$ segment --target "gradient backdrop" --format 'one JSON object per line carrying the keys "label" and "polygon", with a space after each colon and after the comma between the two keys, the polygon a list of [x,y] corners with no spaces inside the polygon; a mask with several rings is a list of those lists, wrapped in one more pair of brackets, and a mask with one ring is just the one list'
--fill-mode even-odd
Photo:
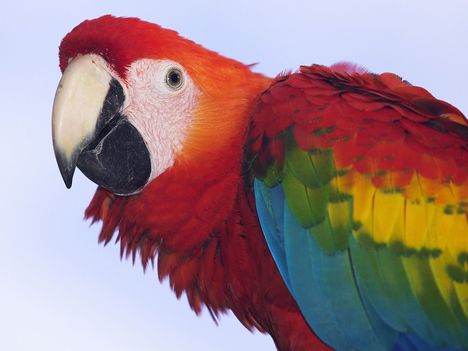
{"label": "gradient backdrop", "polygon": [[166,283],[159,284],[153,271],[143,272],[140,266],[119,258],[119,248],[111,244],[105,248],[97,245],[98,225],[91,227],[83,219],[83,212],[96,187],[79,173],[71,190],[65,189],[56,166],[51,143],[50,116],[55,89],[60,78],[57,56],[57,47],[62,37],[82,20],[109,13],[125,16],[137,16],[173,29],[211,49],[246,63],[260,62],[256,70],[271,75],[306,64],[314,63],[331,64],[340,60],[355,61],[375,72],[394,71],[414,84],[424,86],[436,96],[452,103],[467,114],[468,48],[468,1],[402,1],[243,1],[118,1],[114,2],[76,1],[1,1],[0,3],[0,122],[0,350],[95,351],[114,350],[274,350],[271,338],[244,329],[232,315],[224,316],[217,327],[205,311],[199,319],[191,312],[185,299],[177,300]]}

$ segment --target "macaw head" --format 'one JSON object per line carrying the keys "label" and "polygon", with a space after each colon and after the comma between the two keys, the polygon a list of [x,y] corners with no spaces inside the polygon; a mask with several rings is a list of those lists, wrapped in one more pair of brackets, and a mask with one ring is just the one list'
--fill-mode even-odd
{"label": "macaw head", "polygon": [[229,150],[234,150],[233,143],[241,153],[241,137],[247,126],[248,110],[252,103],[252,97],[267,86],[269,79],[252,72],[249,67],[211,51],[181,37],[175,32],[135,18],[118,18],[111,16],[105,16],[85,21],[72,30],[63,40],[60,46],[60,67],[63,73],[55,97],[52,122],[53,141],[56,158],[66,186],[70,188],[76,166],[92,181],[115,194],[124,195],[138,193],[148,184],[167,170],[176,166],[187,169],[194,164],[213,164],[222,154],[224,159],[229,158]]}

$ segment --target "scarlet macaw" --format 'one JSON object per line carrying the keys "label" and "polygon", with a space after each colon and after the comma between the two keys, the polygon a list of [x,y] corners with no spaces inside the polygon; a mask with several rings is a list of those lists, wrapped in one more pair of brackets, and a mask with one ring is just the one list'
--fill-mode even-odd
{"label": "scarlet macaw", "polygon": [[60,46],[60,65],[63,75],[55,97],[52,126],[55,155],[66,185],[70,188],[75,167],[100,186],[86,211],[86,217],[103,222],[99,240],[108,243],[117,231],[122,255],[140,256],[144,268],[156,258],[159,278],[168,277],[177,297],[184,293],[196,314],[205,306],[215,316],[230,309],[247,328],[269,333],[279,350],[318,350],[331,348],[339,350],[459,350],[468,348],[468,251],[467,202],[468,134],[467,121],[460,110],[390,73],[375,75],[349,63],[328,67],[312,65],[272,79],[251,71],[250,67],[206,49],[160,26],[136,19],[107,16],[81,23],[64,38]]}

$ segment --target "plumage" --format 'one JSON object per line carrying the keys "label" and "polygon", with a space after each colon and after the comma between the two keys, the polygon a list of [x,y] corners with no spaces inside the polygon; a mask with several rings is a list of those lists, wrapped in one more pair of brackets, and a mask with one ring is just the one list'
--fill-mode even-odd
{"label": "plumage", "polygon": [[[310,66],[288,76],[281,76],[262,94],[253,110],[250,149],[253,165],[256,198],[262,228],[281,272],[309,324],[321,339],[335,349],[417,349],[464,349],[468,347],[468,277],[464,258],[468,247],[467,207],[468,141],[466,136],[467,124],[461,112],[446,103],[435,99],[424,89],[412,86],[393,75],[363,74],[334,67]],[[303,100],[296,105],[293,101],[298,98]]]}
{"label": "plumage", "polygon": [[[356,65],[341,63],[328,67],[313,65],[272,79],[251,71],[250,67],[217,54],[156,25],[135,19],[106,16],[81,23],[66,36],[60,46],[60,66],[65,75],[77,56],[88,55],[87,68],[97,65],[121,85],[127,100],[109,120],[123,118],[132,121],[167,117],[160,114],[138,116],[134,94],[157,94],[168,101],[185,90],[164,89],[164,80],[153,82],[160,89],[139,91],[131,84],[146,72],[133,65],[143,59],[161,71],[161,62],[176,68],[179,75],[187,74],[185,84],[192,89],[189,101],[197,101],[194,110],[184,105],[184,97],[174,100],[186,116],[181,148],[175,148],[171,166],[139,188],[118,195],[101,184],[86,211],[86,217],[103,223],[98,241],[108,244],[113,238],[120,246],[122,256],[139,258],[144,268],[155,265],[160,280],[167,279],[178,298],[185,294],[192,309],[199,314],[205,306],[214,319],[230,309],[245,327],[269,333],[280,351],[328,350],[459,350],[468,348],[468,233],[467,222],[468,126],[461,111],[391,73],[375,75]],[[78,153],[111,140],[113,124],[108,123],[75,147]],[[156,140],[146,138],[149,123],[137,124],[146,146],[170,137],[160,130]],[[60,169],[71,164],[61,153],[60,145],[53,139]],[[130,139],[118,155],[126,160]],[[88,146],[89,138],[98,138]]]}

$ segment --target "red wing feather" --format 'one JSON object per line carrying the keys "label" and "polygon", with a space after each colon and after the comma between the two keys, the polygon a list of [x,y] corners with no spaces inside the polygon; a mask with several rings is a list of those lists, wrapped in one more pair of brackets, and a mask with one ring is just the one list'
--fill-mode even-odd
{"label": "red wing feather", "polygon": [[361,173],[373,173],[383,170],[406,171],[410,168],[429,178],[443,182],[450,178],[458,184],[465,182],[468,166],[468,160],[466,156],[468,135],[467,120],[460,111],[446,102],[436,99],[425,89],[410,85],[394,74],[345,73],[353,69],[339,66],[339,72],[327,67],[314,65],[310,67],[301,67],[300,71],[287,77],[279,77],[269,90],[263,93],[253,111],[254,120],[251,135],[253,152],[260,160],[265,159],[268,166],[270,158],[280,158],[280,153],[278,140],[283,132],[291,129],[299,147],[304,150],[334,147],[337,167],[345,167],[351,164]]}

